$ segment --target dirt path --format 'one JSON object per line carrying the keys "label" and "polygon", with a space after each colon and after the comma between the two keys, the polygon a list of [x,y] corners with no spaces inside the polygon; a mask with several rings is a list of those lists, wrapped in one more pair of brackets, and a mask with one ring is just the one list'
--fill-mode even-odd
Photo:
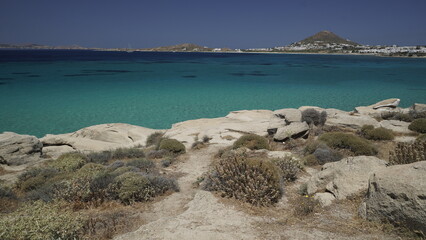
{"label": "dirt path", "polygon": [[211,145],[206,148],[190,152],[187,160],[177,163],[173,172],[184,174],[178,180],[180,192],[174,193],[162,200],[153,204],[151,208],[142,214],[142,218],[146,224],[142,225],[138,230],[118,236],[114,239],[127,240],[133,240],[142,239],[147,240],[180,239],[221,240],[258,239],[262,240],[271,239],[281,240],[288,239],[343,239],[348,240],[381,239],[385,240],[398,239],[396,235],[384,233],[380,230],[367,228],[356,219],[356,208],[349,203],[337,203],[325,209],[321,209],[313,215],[300,218],[295,217],[292,213],[296,203],[290,199],[298,195],[297,191],[300,185],[307,181],[310,175],[314,173],[315,169],[310,169],[294,183],[285,187],[286,193],[279,203],[274,206],[268,208],[249,210],[235,204],[224,204],[227,200],[222,201],[211,193],[193,187],[193,183],[208,170],[213,157],[222,146]]}
{"label": "dirt path", "polygon": [[257,239],[252,223],[254,222],[256,218],[235,209],[231,206],[227,206],[219,202],[217,198],[210,193],[199,189],[193,188],[193,184],[201,175],[207,171],[213,156],[221,146],[216,145],[212,145],[207,148],[202,149],[191,152],[188,159],[177,166],[176,171],[185,174],[178,181],[180,187],[180,191],[169,196],[165,199],[154,204],[151,209],[143,214],[143,219],[149,223],[141,226],[138,230],[116,237],[116,239],[145,239],[149,240],[166,239],[224,239],[228,240],[237,239]]}

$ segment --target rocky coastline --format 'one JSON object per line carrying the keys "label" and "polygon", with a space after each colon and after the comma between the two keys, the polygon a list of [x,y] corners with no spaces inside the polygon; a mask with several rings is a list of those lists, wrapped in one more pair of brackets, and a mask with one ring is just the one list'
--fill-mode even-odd
{"label": "rocky coastline", "polygon": [[[325,163],[319,168],[306,166],[305,177],[306,194],[313,197],[325,209],[339,201],[344,201],[363,193],[363,199],[358,208],[358,216],[368,220],[395,223],[419,233],[421,238],[426,232],[426,169],[425,152],[420,152],[422,161],[407,164],[393,165],[389,164],[389,155],[382,149],[387,145],[392,151],[398,143],[414,143],[420,134],[409,129],[410,122],[383,116],[405,116],[413,113],[426,115],[426,104],[417,103],[407,109],[398,107],[399,99],[389,99],[367,106],[360,106],[349,112],[331,108],[325,109],[313,106],[303,106],[299,108],[287,108],[276,110],[244,110],[230,112],[227,116],[216,118],[190,120],[174,124],[170,129],[152,129],[121,123],[103,124],[87,127],[71,133],[54,135],[48,134],[41,138],[9,132],[0,133],[0,166],[3,171],[0,175],[0,181],[12,185],[25,170],[49,160],[54,160],[66,153],[86,153],[108,151],[120,148],[145,148],[148,137],[155,133],[161,133],[164,137],[177,140],[185,146],[188,158],[197,154],[194,148],[203,138],[208,139],[208,149],[218,146],[224,148],[232,146],[237,139],[248,134],[254,134],[265,137],[278,146],[275,150],[242,150],[275,157],[292,156],[301,160],[300,149],[296,146],[318,138],[322,133],[339,131],[343,132],[356,133],[368,126],[390,130],[396,137],[392,140],[379,146],[379,153],[374,156],[348,156],[338,161]],[[305,120],[303,115],[310,111],[319,113],[318,118],[310,122]],[[129,235],[124,235],[119,239],[138,239],[136,232]],[[308,237],[300,234],[294,239],[314,239],[315,235]],[[199,236],[216,237],[223,236],[210,233]]]}

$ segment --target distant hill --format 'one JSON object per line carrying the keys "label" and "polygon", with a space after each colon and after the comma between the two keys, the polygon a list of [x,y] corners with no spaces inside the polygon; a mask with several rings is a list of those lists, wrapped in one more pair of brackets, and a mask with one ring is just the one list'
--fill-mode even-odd
{"label": "distant hill", "polygon": [[30,44],[1,44],[0,42],[0,50],[1,48],[8,49],[58,49],[77,50],[82,49],[80,50],[88,49],[77,45],[65,46],[51,46],[36,44],[28,43]]}
{"label": "distant hill", "polygon": [[187,52],[206,51],[211,51],[214,49],[210,48],[201,46],[194,44],[189,43],[186,43],[177,45],[170,46],[166,46],[154,48],[149,48],[143,49],[141,50],[148,51],[175,51],[182,52],[189,51]]}
{"label": "distant hill", "polygon": [[322,31],[320,32],[319,32],[314,35],[302,40],[296,43],[301,44],[312,44],[316,43],[331,44],[340,44],[357,45],[361,45],[347,39],[345,39],[339,36],[332,32],[328,31]]}

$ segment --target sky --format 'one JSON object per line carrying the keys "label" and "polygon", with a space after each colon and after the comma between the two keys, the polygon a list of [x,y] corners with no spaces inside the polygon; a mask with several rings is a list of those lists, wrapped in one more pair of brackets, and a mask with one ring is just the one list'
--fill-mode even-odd
{"label": "sky", "polygon": [[78,45],[86,47],[119,48],[145,48],[190,43],[211,47],[248,48],[283,46],[303,39],[323,30],[329,30],[340,36],[362,44],[371,45],[426,45],[426,0],[260,0],[127,0],[0,0],[0,43],[32,43],[57,46]]}

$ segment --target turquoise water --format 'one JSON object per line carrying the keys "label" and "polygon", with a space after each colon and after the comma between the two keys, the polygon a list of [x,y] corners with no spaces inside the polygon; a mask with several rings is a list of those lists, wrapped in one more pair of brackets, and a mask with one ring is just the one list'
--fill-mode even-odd
{"label": "turquoise water", "polygon": [[355,106],[368,105],[387,98],[400,98],[402,107],[407,107],[416,102],[426,103],[426,59],[388,58],[364,56],[312,55],[179,53],[140,53],[73,51],[0,51],[0,132],[7,131],[35,135],[40,137],[48,133],[56,134],[70,132],[95,124],[121,122],[152,128],[170,128],[172,124],[184,120],[225,116],[229,111],[247,109],[276,109],[309,105],[346,110],[352,110]]}

